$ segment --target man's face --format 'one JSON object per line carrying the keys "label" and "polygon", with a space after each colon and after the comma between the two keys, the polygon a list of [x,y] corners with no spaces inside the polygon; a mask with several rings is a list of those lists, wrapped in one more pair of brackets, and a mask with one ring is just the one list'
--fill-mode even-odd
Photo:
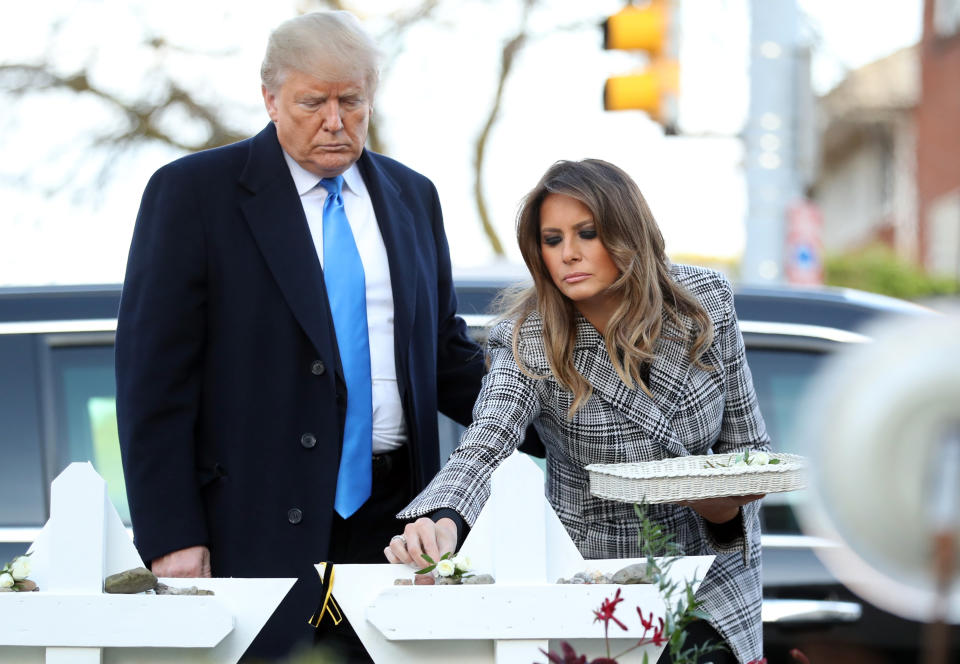
{"label": "man's face", "polygon": [[372,102],[362,78],[336,82],[323,81],[302,72],[291,70],[287,74],[283,83],[275,93],[263,88],[263,96],[270,118],[275,122],[279,141],[284,150],[305,169],[321,177],[334,177],[343,173],[360,157],[366,140]]}

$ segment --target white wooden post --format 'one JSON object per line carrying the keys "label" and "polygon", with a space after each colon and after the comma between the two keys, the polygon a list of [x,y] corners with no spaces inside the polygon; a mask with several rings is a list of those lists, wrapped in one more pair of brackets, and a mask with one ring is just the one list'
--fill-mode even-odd
{"label": "white wooden post", "polygon": [[[495,518],[493,524],[493,564],[496,583],[505,586],[545,585],[548,581],[546,567],[548,558],[545,515],[537,511],[544,503],[544,475],[534,463],[514,463],[512,458],[506,472],[496,472],[491,479],[491,511]],[[549,647],[548,639],[502,639],[495,642],[494,661],[500,664],[528,664]]]}
{"label": "white wooden post", "polygon": [[[603,649],[602,626],[594,622],[592,612],[620,588],[624,600],[622,617],[630,629],[624,632],[618,630],[612,642],[619,653],[644,635],[633,607],[662,616],[666,610],[656,587],[648,584],[623,586],[555,584],[556,579],[587,570],[610,573],[641,559],[583,560],[543,493],[543,473],[529,457],[517,454],[505,461],[492,476],[492,493],[462,548],[480,573],[494,572],[495,585],[431,586],[393,586],[394,578],[414,575],[409,567],[394,565],[336,565],[333,593],[374,661],[395,664],[419,664],[457,662],[461,664],[546,662],[543,652],[552,641],[568,640],[597,657]],[[669,576],[677,581],[692,580],[695,589],[713,561],[713,556],[682,558],[670,567]],[[645,652],[653,662],[662,648],[646,645],[621,660],[624,664],[641,661]]]}
{"label": "white wooden post", "polygon": [[165,579],[173,586],[197,585],[214,591],[215,596],[183,596],[113,595],[102,592],[105,576],[143,565],[107,495],[105,483],[89,463],[73,463],[51,484],[51,517],[31,549],[31,579],[38,583],[39,592],[0,593],[0,663],[95,664],[118,662],[142,664],[190,661],[236,662],[296,580],[292,579]]}

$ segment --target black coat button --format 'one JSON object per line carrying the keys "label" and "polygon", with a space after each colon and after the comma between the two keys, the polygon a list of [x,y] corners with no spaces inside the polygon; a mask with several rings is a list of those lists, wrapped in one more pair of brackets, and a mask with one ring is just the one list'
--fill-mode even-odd
{"label": "black coat button", "polygon": [[311,365],[310,369],[312,374],[318,376],[323,375],[326,369],[324,363],[320,360],[315,360]]}
{"label": "black coat button", "polygon": [[305,448],[309,449],[314,447],[317,441],[315,436],[310,433],[304,433],[300,439],[301,445]]}
{"label": "black coat button", "polygon": [[291,508],[288,512],[287,516],[290,523],[295,525],[300,523],[302,520],[302,511],[298,508]]}

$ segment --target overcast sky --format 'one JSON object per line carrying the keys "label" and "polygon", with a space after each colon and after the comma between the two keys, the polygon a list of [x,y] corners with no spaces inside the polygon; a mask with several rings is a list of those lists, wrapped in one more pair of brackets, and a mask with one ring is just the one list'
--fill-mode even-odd
{"label": "overcast sky", "polygon": [[[485,178],[491,213],[511,260],[519,260],[512,237],[515,205],[555,159],[604,158],[623,166],[638,181],[662,227],[671,253],[734,259],[743,251],[746,201],[740,165],[742,149],[737,137],[747,109],[748,0],[687,0],[683,7],[681,125],[689,135],[669,138],[642,113],[603,113],[601,90],[606,77],[643,63],[636,55],[601,51],[599,21],[622,6],[622,0],[597,0],[592,3],[546,0],[547,10],[534,15],[534,30],[547,33],[555,25],[582,24],[586,27],[538,38],[525,50],[505,94],[503,113],[489,145]],[[159,146],[113,160],[104,186],[97,185],[102,163],[90,157],[84,137],[117,121],[95,101],[59,92],[5,104],[0,119],[0,284],[120,282],[140,194],[151,172],[179,154]],[[176,72],[185,83],[222,103],[238,126],[254,134],[267,120],[260,98],[258,68],[268,30],[294,12],[297,2],[248,3],[222,0],[47,0],[41,3],[10,3],[0,30],[0,62],[48,57],[65,73],[91,62],[93,76],[122,94],[150,88],[149,67],[159,65]],[[481,269],[492,261],[472,203],[472,143],[484,120],[492,94],[501,41],[517,23],[516,0],[496,0],[486,5],[465,1],[441,14],[442,26],[422,26],[412,33],[379,92],[375,106],[392,155],[432,178],[440,190],[454,265],[461,269]],[[803,34],[815,47],[814,85],[824,92],[852,69],[918,40],[921,0],[879,3],[869,0],[800,0],[806,18]],[[140,46],[146,36],[161,35],[184,49],[166,54],[162,63]],[[377,13],[404,1],[356,1],[375,30]],[[60,25],[57,42],[48,41],[53,25]]]}

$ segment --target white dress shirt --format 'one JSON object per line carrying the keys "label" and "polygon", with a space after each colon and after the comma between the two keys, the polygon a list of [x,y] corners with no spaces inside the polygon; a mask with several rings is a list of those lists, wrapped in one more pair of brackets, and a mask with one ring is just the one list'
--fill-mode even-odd
{"label": "white dress shirt", "polygon": [[[407,436],[397,381],[394,342],[394,307],[387,254],[369,195],[357,166],[353,164],[343,175],[344,183],[342,194],[346,215],[351,228],[364,269],[372,384],[373,436],[372,453],[377,454],[393,450],[405,444]],[[284,156],[298,192],[321,266],[323,265],[323,206],[328,193],[324,187],[318,185],[321,178],[305,169],[284,151]]]}

